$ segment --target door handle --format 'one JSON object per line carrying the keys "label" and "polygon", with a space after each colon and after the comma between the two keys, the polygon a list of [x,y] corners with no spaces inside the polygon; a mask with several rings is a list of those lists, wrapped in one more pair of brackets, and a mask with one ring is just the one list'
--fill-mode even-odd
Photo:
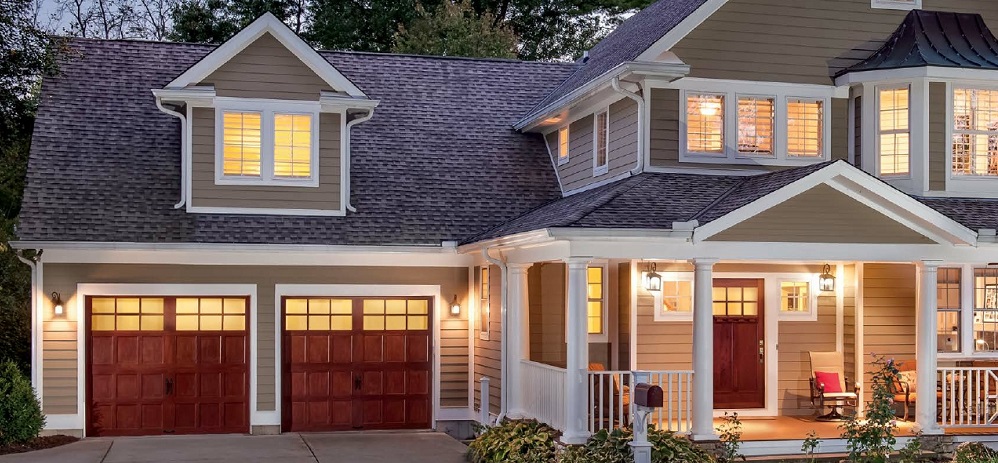
{"label": "door handle", "polygon": [[360,390],[362,386],[362,378],[360,374],[358,374],[354,376],[354,389],[356,390]]}
{"label": "door handle", "polygon": [[165,378],[165,395],[171,395],[173,391],[173,380],[169,378]]}

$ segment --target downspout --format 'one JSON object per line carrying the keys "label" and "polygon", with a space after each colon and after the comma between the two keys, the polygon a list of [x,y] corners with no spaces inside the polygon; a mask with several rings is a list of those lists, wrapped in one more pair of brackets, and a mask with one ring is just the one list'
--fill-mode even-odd
{"label": "downspout", "polygon": [[[370,108],[367,114],[356,119],[351,120],[347,122],[345,132],[342,136],[346,139],[344,143],[346,148],[343,155],[346,209],[351,212],[357,212],[356,208],[352,205],[351,200],[352,196],[351,194],[350,169],[351,149],[350,134],[353,126],[370,120],[374,114],[374,109]],[[344,112],[344,117],[347,115]]]}
{"label": "downspout", "polygon": [[507,268],[505,262],[499,259],[494,258],[489,254],[492,248],[486,247],[482,251],[483,258],[492,265],[496,265],[500,270],[501,282],[500,287],[501,303],[500,301],[502,326],[501,333],[501,361],[500,382],[501,386],[500,407],[500,411],[497,418],[497,422],[503,419],[507,413],[507,399],[509,387],[512,387],[507,383],[508,369],[508,355],[506,350],[508,329],[507,318]]}
{"label": "downspout", "polygon": [[174,205],[175,210],[185,206],[187,200],[186,195],[186,178],[188,157],[187,148],[188,145],[187,140],[189,134],[187,130],[186,117],[184,114],[167,108],[163,105],[161,98],[155,98],[157,108],[162,112],[180,119],[182,136],[181,147],[181,184],[180,201]]}
{"label": "downspout", "polygon": [[[22,262],[29,266],[31,270],[31,295],[30,299],[31,327],[30,357],[31,361],[31,381],[32,385],[36,390],[40,403],[44,398],[42,393],[40,384],[41,372],[38,361],[40,354],[40,347],[37,340],[40,335],[40,331],[38,325],[38,307],[40,303],[40,297],[42,293],[41,282],[41,277],[38,266],[38,261],[23,257],[20,252],[15,252],[15,256]],[[40,260],[41,252],[36,255],[36,258]]]}
{"label": "downspout", "polygon": [[[637,140],[637,156],[635,167],[630,172],[631,175],[637,175],[643,168],[645,129],[648,123],[645,117],[645,102],[643,97],[633,92],[623,89],[620,85],[620,76],[612,78],[611,85],[613,90],[637,102],[638,125]],[[636,84],[640,90],[642,85]]]}

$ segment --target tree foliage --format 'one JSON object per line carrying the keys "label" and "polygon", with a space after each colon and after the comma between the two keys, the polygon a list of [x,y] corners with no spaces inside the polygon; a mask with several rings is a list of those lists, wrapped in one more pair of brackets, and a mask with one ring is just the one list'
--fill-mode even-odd
{"label": "tree foliage", "polygon": [[439,5],[435,11],[428,12],[420,6],[416,9],[420,16],[413,21],[409,27],[400,26],[393,48],[393,52],[444,56],[515,58],[517,53],[517,39],[511,29],[503,24],[495,26],[496,20],[489,11],[481,15],[475,12],[469,0],[459,0],[455,2],[446,1]]}

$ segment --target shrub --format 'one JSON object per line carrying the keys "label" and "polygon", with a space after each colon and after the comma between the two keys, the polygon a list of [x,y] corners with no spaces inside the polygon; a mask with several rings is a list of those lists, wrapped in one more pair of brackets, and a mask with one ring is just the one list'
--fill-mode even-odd
{"label": "shrub", "polygon": [[866,406],[866,419],[862,420],[854,416],[842,426],[843,432],[842,437],[846,439],[849,452],[849,460],[862,463],[885,463],[892,452],[896,443],[895,432],[897,428],[895,413],[893,407],[893,395],[890,388],[898,379],[899,375],[898,367],[894,360],[874,355],[873,363],[876,368],[871,377],[872,399]]}
{"label": "shrub", "polygon": [[983,444],[972,442],[966,442],[958,446],[954,454],[953,463],[993,463],[998,462],[998,453]]}
{"label": "shrub", "polygon": [[21,372],[13,361],[8,360],[0,364],[0,445],[25,442],[37,437],[44,426],[45,422],[36,394],[30,382]]}
{"label": "shrub", "polygon": [[[633,431],[629,428],[624,429],[600,430],[589,439],[585,445],[580,446],[568,447],[562,452],[558,461],[562,463],[581,463],[585,462],[616,463],[628,463],[633,462],[633,451],[629,444],[633,439]],[[688,439],[669,432],[650,429],[648,433],[648,439],[652,446],[652,463],[671,463],[675,462],[694,463],[714,463],[713,457],[701,448],[697,447]]]}
{"label": "shrub", "polygon": [[484,428],[478,437],[469,444],[468,460],[475,463],[509,462],[516,463],[546,463],[554,461],[556,448],[555,439],[561,435],[558,431],[544,423],[540,423],[535,420],[504,420],[496,426]]}

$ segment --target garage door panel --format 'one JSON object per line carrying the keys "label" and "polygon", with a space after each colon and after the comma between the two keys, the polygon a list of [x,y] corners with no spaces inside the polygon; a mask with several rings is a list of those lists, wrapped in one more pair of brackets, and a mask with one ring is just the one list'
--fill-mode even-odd
{"label": "garage door panel", "polygon": [[164,408],[162,404],[150,404],[141,406],[142,422],[142,429],[154,429],[163,425],[164,419]]}
{"label": "garage door panel", "polygon": [[141,397],[140,384],[140,379],[139,375],[133,373],[131,374],[120,374],[116,376],[115,387],[115,399],[120,400],[137,400]]}
{"label": "garage door panel", "polygon": [[222,424],[222,420],[221,405],[214,403],[203,403],[198,404],[198,418],[200,427],[207,428],[220,428]]}
{"label": "garage door panel", "polygon": [[361,395],[379,395],[384,394],[384,379],[383,377],[384,373],[380,371],[366,371],[362,373],[362,380]]}
{"label": "garage door panel", "polygon": [[400,363],[406,361],[406,349],[405,344],[406,342],[405,335],[401,334],[395,335],[384,335],[384,362],[393,362]]}
{"label": "garage door panel", "polygon": [[407,400],[406,404],[407,408],[407,420],[410,422],[430,422],[430,412],[429,399],[428,399],[416,400]]}
{"label": "garage door panel", "polygon": [[312,335],[307,336],[306,355],[305,362],[313,364],[320,364],[329,363],[330,352],[329,337],[325,335]]}
{"label": "garage door panel", "polygon": [[410,370],[406,372],[404,384],[406,385],[406,393],[414,395],[424,395],[429,394],[429,373],[425,370]]}
{"label": "garage door panel", "polygon": [[350,398],[353,393],[353,374],[349,371],[335,371],[331,373],[332,380],[330,394],[334,398]]}
{"label": "garage door panel", "polygon": [[323,424],[327,421],[330,411],[329,406],[329,402],[322,400],[318,400],[314,401],[308,402],[308,423]]}
{"label": "garage door panel", "polygon": [[186,373],[178,373],[174,375],[174,393],[176,397],[187,399],[198,397],[198,376],[196,373],[188,372]]}
{"label": "garage door panel", "polygon": [[429,362],[429,337],[426,335],[408,335],[406,338],[407,352],[406,361],[411,362]]}
{"label": "garage door panel", "polygon": [[221,338],[217,335],[206,335],[202,336],[198,336],[198,355],[199,353],[198,363],[202,365],[216,365],[221,364]]}
{"label": "garage door panel", "polygon": [[367,363],[379,363],[384,361],[383,342],[383,337],[380,335],[362,335],[362,341],[363,349],[360,361]]}
{"label": "garage door panel", "polygon": [[209,399],[222,397],[222,388],[221,373],[200,373],[199,378],[200,388],[198,396],[201,398]]}
{"label": "garage door panel", "polygon": [[224,394],[227,398],[238,397],[244,397],[248,395],[247,384],[247,375],[242,372],[230,372],[224,374]]}
{"label": "garage door panel", "polygon": [[345,429],[352,427],[352,421],[353,399],[347,400],[334,400],[330,402],[330,406],[329,425],[336,428]]}
{"label": "garage door panel", "polygon": [[91,361],[93,365],[111,365],[115,364],[114,355],[114,340],[112,337],[102,336],[93,336],[91,343]]}
{"label": "garage door panel", "polygon": [[289,346],[286,353],[290,358],[291,365],[306,363],[306,336],[298,334],[290,334],[286,336]]}
{"label": "garage door panel", "polygon": [[406,422],[406,414],[405,399],[385,399],[383,403],[384,409],[384,424],[397,426],[402,425]]}
{"label": "garage door panel", "polygon": [[222,358],[222,362],[227,365],[242,364],[247,361],[245,337],[242,335],[238,336],[226,335],[224,338],[224,346]]}
{"label": "garage door panel", "polygon": [[380,399],[368,399],[362,401],[362,425],[369,427],[376,427],[384,422],[383,414],[384,410],[384,401]]}
{"label": "garage door panel", "polygon": [[384,393],[387,395],[403,395],[407,393],[406,389],[405,372],[401,370],[393,370],[384,372],[386,381],[385,382],[385,389]]}
{"label": "garage door panel", "polygon": [[156,365],[163,365],[167,363],[165,348],[165,336],[142,336],[139,342],[141,347],[141,352],[140,356],[142,365],[146,367]]}
{"label": "garage door panel", "polygon": [[141,397],[146,400],[162,400],[165,396],[165,386],[166,378],[164,374],[160,373],[152,373],[150,374],[145,374],[141,376],[142,387],[141,388]]}
{"label": "garage door panel", "polygon": [[195,336],[187,335],[179,335],[175,338],[176,350],[175,359],[176,363],[183,365],[193,365],[198,363],[197,340]]}
{"label": "garage door panel", "polygon": [[92,377],[92,396],[95,401],[104,401],[114,399],[114,376],[107,374],[94,374]]}
{"label": "garage door panel", "polygon": [[332,363],[340,365],[350,364],[354,361],[353,354],[352,335],[331,335],[331,347],[330,352]]}
{"label": "garage door panel", "polygon": [[311,372],[307,375],[309,379],[308,384],[308,394],[311,396],[318,396],[325,397],[330,395],[330,372]]}
{"label": "garage door panel", "polygon": [[115,340],[115,364],[122,365],[136,365],[139,363],[138,348],[138,335],[128,335],[126,336],[117,336]]}

